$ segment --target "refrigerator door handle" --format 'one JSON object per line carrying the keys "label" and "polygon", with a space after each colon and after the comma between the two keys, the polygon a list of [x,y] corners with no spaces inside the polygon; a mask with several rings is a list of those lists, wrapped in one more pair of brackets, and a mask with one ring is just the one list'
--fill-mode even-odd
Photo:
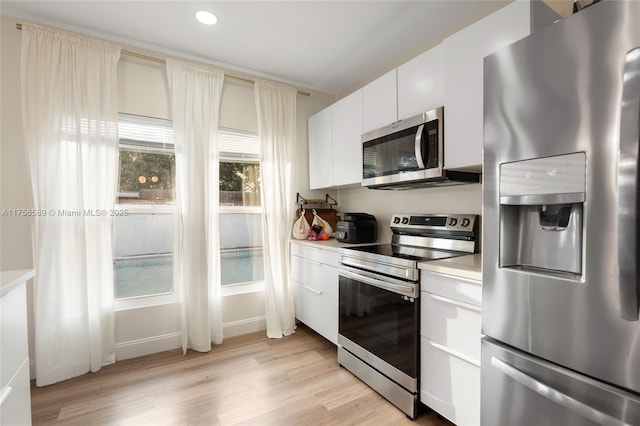
{"label": "refrigerator door handle", "polygon": [[631,425],[585,404],[543,383],[531,377],[520,370],[501,360],[492,356],[491,361],[492,366],[500,371],[504,374],[520,384],[548,399],[588,419],[594,423],[611,426],[631,426]]}
{"label": "refrigerator door handle", "polygon": [[639,315],[638,267],[637,226],[638,167],[640,135],[640,47],[631,50],[626,54],[623,81],[620,124],[620,135],[618,155],[618,210],[618,264],[621,313],[622,318],[629,321],[638,321]]}

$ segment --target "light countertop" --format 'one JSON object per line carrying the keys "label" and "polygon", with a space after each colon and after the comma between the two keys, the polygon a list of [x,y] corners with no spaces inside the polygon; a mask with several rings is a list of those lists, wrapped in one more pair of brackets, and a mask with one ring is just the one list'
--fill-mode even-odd
{"label": "light countertop", "polygon": [[421,262],[417,265],[421,269],[427,270],[432,272],[445,274],[481,281],[482,279],[482,258],[481,253],[472,254],[439,260]]}
{"label": "light countertop", "polygon": [[18,270],[0,271],[0,297],[4,296],[20,284],[30,279],[35,275],[35,271],[32,269],[25,270]]}
{"label": "light countertop", "polygon": [[[440,273],[481,281],[482,279],[482,260],[481,253],[467,255],[439,260],[427,261],[418,263],[419,268],[433,272]],[[314,241],[290,239],[291,243],[332,250],[336,251],[341,248],[348,247],[353,247],[361,245],[379,244],[378,243],[360,244],[354,244],[339,242],[334,238],[324,241]]]}
{"label": "light countertop", "polygon": [[300,240],[294,239],[290,239],[291,243],[306,245],[318,248],[328,249],[337,251],[338,249],[358,246],[367,245],[378,244],[376,243],[368,243],[356,244],[340,242],[334,238],[330,238],[329,240],[321,241]]}

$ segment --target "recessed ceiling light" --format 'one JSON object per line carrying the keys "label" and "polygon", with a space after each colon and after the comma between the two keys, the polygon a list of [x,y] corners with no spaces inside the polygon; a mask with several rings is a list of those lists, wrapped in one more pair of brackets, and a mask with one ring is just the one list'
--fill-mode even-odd
{"label": "recessed ceiling light", "polygon": [[200,11],[196,12],[196,19],[200,22],[207,25],[213,25],[217,23],[218,19],[216,15],[211,12],[202,10],[203,11]]}

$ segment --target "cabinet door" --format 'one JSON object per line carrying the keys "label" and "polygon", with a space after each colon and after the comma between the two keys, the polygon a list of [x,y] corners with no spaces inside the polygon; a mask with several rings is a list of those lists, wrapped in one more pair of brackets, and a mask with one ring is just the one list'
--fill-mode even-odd
{"label": "cabinet door", "polygon": [[5,425],[14,425],[27,426],[32,424],[31,413],[30,387],[29,366],[29,361],[26,357],[13,378],[6,386],[1,388],[2,395],[2,401],[0,401],[0,424]]}
{"label": "cabinet door", "polygon": [[474,361],[479,364],[480,360],[481,334],[481,311],[480,307],[453,299],[421,291],[421,323],[420,334],[434,342],[441,344]]}
{"label": "cabinet door", "polygon": [[314,189],[330,187],[333,185],[332,160],[333,156],[332,139],[331,106],[308,118],[308,137],[309,159],[309,179],[310,189]]}
{"label": "cabinet door", "polygon": [[457,425],[480,425],[480,398],[481,372],[479,363],[471,363],[453,353],[447,348],[421,336],[421,362],[420,385],[420,401]]}
{"label": "cabinet door", "polygon": [[[296,241],[291,241],[291,254],[296,256],[328,265],[338,267],[340,259],[340,255],[337,249],[328,248],[320,246],[322,243],[307,243]],[[312,245],[316,244],[316,246]]]}
{"label": "cabinet door", "polygon": [[362,181],[362,149],[361,136],[363,132],[363,117],[362,90],[358,90],[332,105],[332,131],[333,153],[333,177],[334,185],[345,185],[359,183]]}
{"label": "cabinet door", "polygon": [[[443,45],[439,44],[413,59],[398,67],[397,71],[398,87],[398,118],[402,120],[444,105],[444,68]],[[445,117],[448,112],[445,107]]]}
{"label": "cabinet door", "polygon": [[295,317],[300,321],[305,323],[304,312],[303,287],[301,283],[292,278],[292,286],[294,303]]}
{"label": "cabinet door", "polygon": [[363,133],[390,125],[397,120],[397,93],[396,70],[394,69],[376,80],[363,87]]}
{"label": "cabinet door", "polygon": [[292,244],[291,271],[296,318],[333,343],[337,345],[338,325],[338,274],[337,269],[338,253],[333,250],[322,249],[295,243]]}
{"label": "cabinet door", "polygon": [[26,283],[22,282],[4,296],[0,298],[0,348],[1,352],[0,373],[0,390],[4,389],[25,360],[28,356],[28,341],[26,287]]}
{"label": "cabinet door", "polygon": [[319,294],[319,292],[310,287],[303,287],[303,296],[304,312],[305,319],[304,323],[318,333],[333,343],[337,345],[338,325],[338,300],[325,294]]}
{"label": "cabinet door", "polygon": [[530,34],[530,5],[528,1],[515,1],[483,19],[469,26],[443,41],[444,53],[445,97],[445,145],[444,154],[445,168],[480,168],[482,163],[483,127],[483,61],[484,57]]}

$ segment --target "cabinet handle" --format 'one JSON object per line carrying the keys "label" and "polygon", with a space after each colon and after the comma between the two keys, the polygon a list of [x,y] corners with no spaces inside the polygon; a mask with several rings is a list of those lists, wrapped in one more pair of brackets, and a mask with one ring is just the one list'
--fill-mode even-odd
{"label": "cabinet handle", "polygon": [[304,262],[319,266],[321,265],[321,263],[316,261],[309,260],[305,258],[302,258],[302,259]]}
{"label": "cabinet handle", "polygon": [[12,386],[6,386],[4,387],[3,387],[0,393],[0,406],[2,406],[10,394],[12,392],[13,388]]}
{"label": "cabinet handle", "polygon": [[434,275],[437,277],[442,277],[447,278],[458,281],[464,282],[475,285],[476,286],[481,286],[481,282],[477,280],[471,279],[473,278],[468,278],[440,272],[436,272],[428,271],[427,269],[425,276],[430,275],[428,274]]}
{"label": "cabinet handle", "polygon": [[[427,339],[428,343],[432,346],[438,349],[464,361],[480,368],[481,366],[480,362],[472,358],[451,349],[445,346],[432,341],[429,339]],[[480,337],[477,338],[480,339]]]}
{"label": "cabinet handle", "polygon": [[436,300],[453,305],[466,309],[475,311],[481,313],[481,307],[467,303],[458,301],[453,299],[450,299],[446,297],[436,295],[429,293],[427,293],[428,296]]}
{"label": "cabinet handle", "polygon": [[322,292],[312,288],[305,285],[302,285],[303,288],[314,293],[318,295],[322,295]]}

